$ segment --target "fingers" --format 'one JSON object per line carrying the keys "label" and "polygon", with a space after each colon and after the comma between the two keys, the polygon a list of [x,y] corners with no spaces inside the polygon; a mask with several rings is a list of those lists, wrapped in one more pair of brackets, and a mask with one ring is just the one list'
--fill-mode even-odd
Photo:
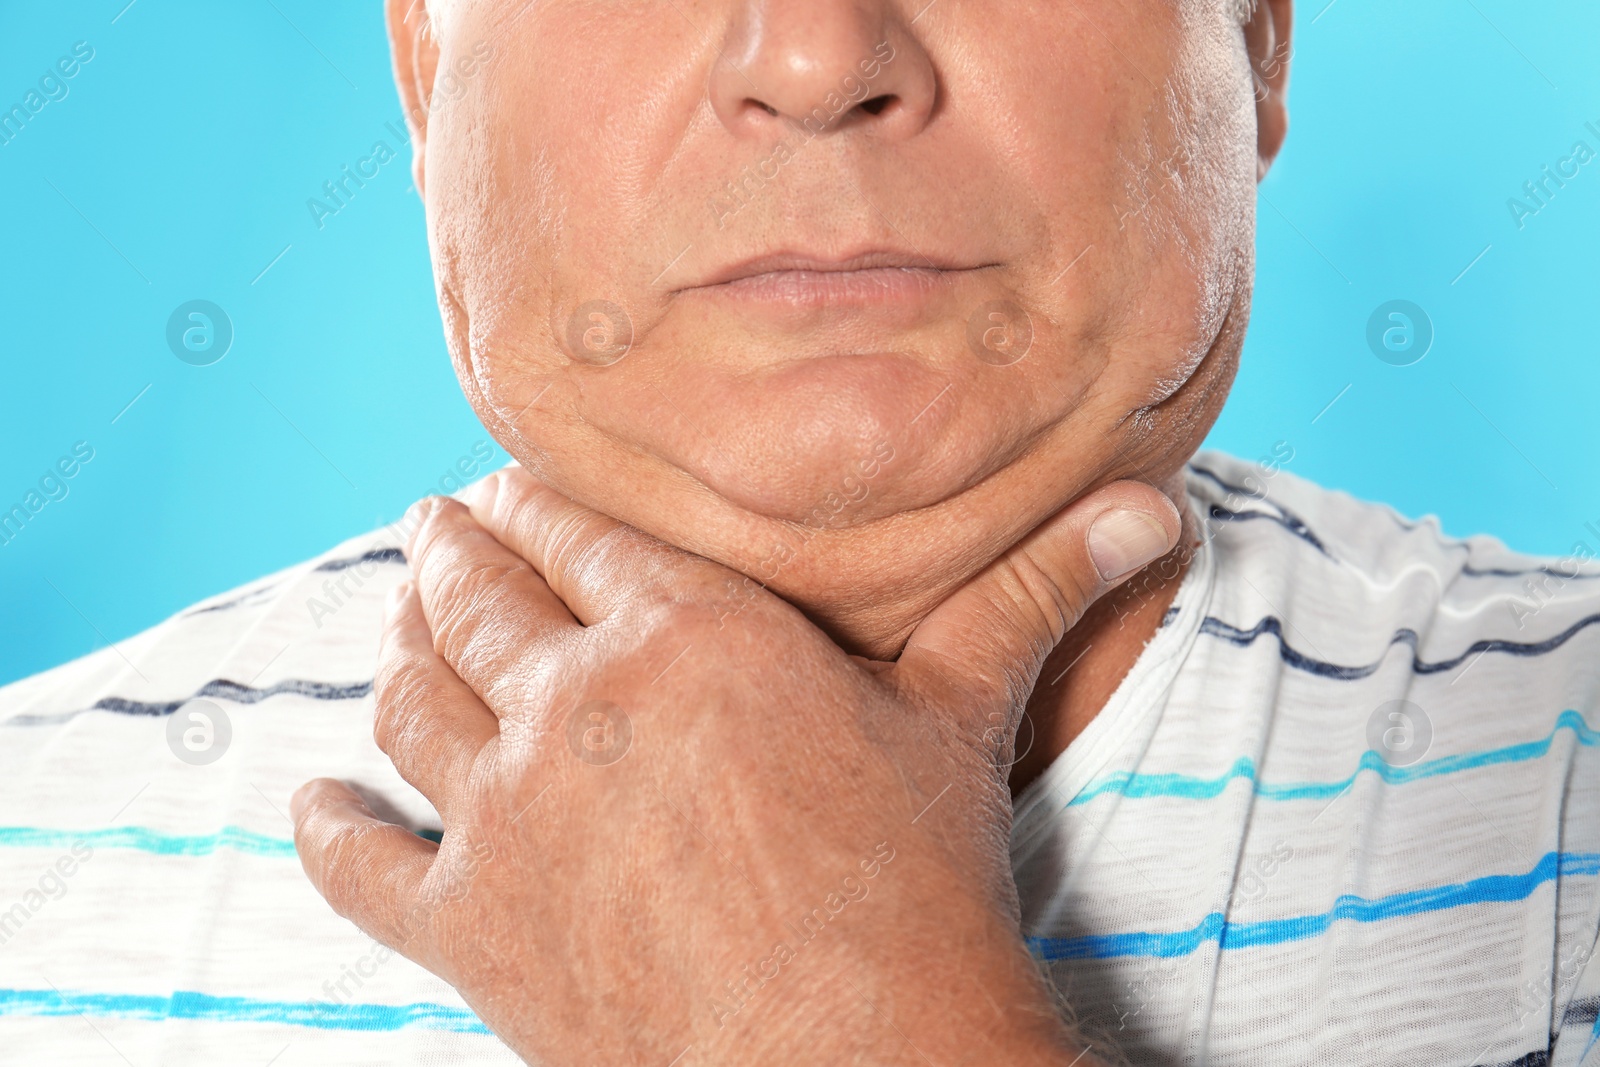
{"label": "fingers", "polygon": [[483,529],[460,502],[432,497],[417,504],[424,516],[412,535],[406,552],[435,650],[464,682],[500,715],[517,705],[525,694],[529,673],[537,669],[537,651],[560,637],[563,631],[577,632],[577,620],[535,570]]}
{"label": "fingers", "polygon": [[434,650],[433,642],[414,583],[405,582],[390,594],[389,611],[374,680],[375,707],[374,737],[379,747],[388,755],[403,778],[425,794],[448,824],[465,799],[479,753],[499,732],[495,716]]}
{"label": "fingers", "polygon": [[473,516],[500,541],[531,564],[570,609],[587,626],[622,609],[628,602],[661,593],[663,589],[681,590],[694,566],[715,566],[667,546],[617,520],[604,516],[564,497],[519,468],[506,468],[477,483],[465,495]]}
{"label": "fingers", "polygon": [[913,633],[895,668],[902,684],[951,686],[974,694],[978,703],[1017,705],[1028,696],[1045,657],[1096,600],[1148,564],[1171,552],[1181,534],[1182,520],[1171,500],[1149,485],[1123,480],[1080,499],[1039,527],[1022,542],[944,602]]}
{"label": "fingers", "polygon": [[379,820],[349,787],[332,779],[317,779],[301,787],[291,799],[296,848],[309,880],[335,911],[380,942],[403,952],[420,931],[412,917],[419,901],[422,884],[439,846],[420,838],[401,827]]}

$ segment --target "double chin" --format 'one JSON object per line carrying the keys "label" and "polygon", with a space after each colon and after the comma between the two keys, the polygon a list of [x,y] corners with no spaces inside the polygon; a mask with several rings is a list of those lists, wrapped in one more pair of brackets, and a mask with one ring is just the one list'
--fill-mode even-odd
{"label": "double chin", "polygon": [[964,492],[1009,462],[1029,441],[1038,413],[1023,410],[1019,399],[976,396],[964,377],[909,353],[855,352],[786,362],[742,374],[695,362],[674,367],[670,375],[604,381],[584,390],[584,419],[612,438],[667,462],[743,513],[775,523],[825,530],[845,529],[936,506]]}

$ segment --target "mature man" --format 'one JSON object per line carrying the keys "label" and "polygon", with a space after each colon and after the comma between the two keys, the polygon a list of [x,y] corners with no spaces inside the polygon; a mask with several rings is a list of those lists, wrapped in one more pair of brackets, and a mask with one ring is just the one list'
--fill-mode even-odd
{"label": "mature man", "polygon": [[1287,442],[1257,465],[1194,452],[1227,394],[1248,320],[1255,186],[1284,140],[1290,0],[1065,3],[723,0],[605,6],[571,0],[388,0],[395,69],[410,114],[448,347],[483,424],[519,462],[452,500],[419,503],[404,524],[191,611],[115,648],[1,691],[11,827],[0,1026],[31,1059],[295,1063],[685,1063],[1579,1064],[1600,1062],[1599,588],[1580,558],[1541,563],[1298,482]]}

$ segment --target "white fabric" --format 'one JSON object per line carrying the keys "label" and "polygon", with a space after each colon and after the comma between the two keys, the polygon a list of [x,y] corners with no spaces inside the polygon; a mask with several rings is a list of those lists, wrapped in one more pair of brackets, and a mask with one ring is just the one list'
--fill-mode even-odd
{"label": "white fabric", "polygon": [[1594,1061],[1600,866],[1600,573],[1581,565],[1593,546],[1555,563],[1513,556],[1492,540],[1446,541],[1433,523],[1409,524],[1386,509],[1213,454],[1191,465],[1190,491],[1207,518],[1205,538],[1163,627],[1105,708],[1053,766],[1018,799],[1012,849],[1027,933],[1092,1040],[1120,1048],[1133,1064],[1575,1064]]}

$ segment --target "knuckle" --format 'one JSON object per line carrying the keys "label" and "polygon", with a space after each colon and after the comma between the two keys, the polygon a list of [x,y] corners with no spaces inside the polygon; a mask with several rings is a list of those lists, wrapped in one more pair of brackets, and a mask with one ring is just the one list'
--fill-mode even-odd
{"label": "knuckle", "polygon": [[328,903],[339,914],[347,918],[358,911],[375,879],[373,846],[377,836],[385,830],[380,824],[365,822],[341,827],[330,832],[323,840],[321,886]]}
{"label": "knuckle", "polygon": [[626,529],[596,514],[574,508],[564,509],[549,519],[545,538],[547,547],[546,556],[551,573],[567,573],[580,583],[606,580],[614,571],[613,562],[620,545],[627,537]]}
{"label": "knuckle", "polygon": [[726,650],[739,646],[750,638],[752,631],[765,631],[757,611],[753,609],[740,617],[738,626],[724,616],[724,608],[711,598],[686,593],[647,600],[631,607],[626,624],[637,637],[637,652],[652,660],[666,649],[673,656],[685,646],[720,647]]}
{"label": "knuckle", "polygon": [[1023,553],[1008,559],[1005,570],[1008,590],[1017,604],[1035,626],[1030,628],[1031,632],[1048,634],[1050,648],[1078,621],[1085,597],[1075,575],[1052,576],[1030,554]]}
{"label": "knuckle", "polygon": [[670,596],[665,598],[648,600],[637,608],[639,628],[651,633],[671,636],[688,635],[712,620],[703,604],[677,596]]}
{"label": "knuckle", "polygon": [[487,622],[494,620],[493,603],[498,585],[519,568],[515,563],[467,562],[437,576],[432,598],[433,608],[431,623],[436,649],[449,660],[465,653],[475,643]]}
{"label": "knuckle", "polygon": [[374,714],[373,737],[379,748],[392,756],[402,747],[420,719],[428,699],[430,680],[420,658],[414,655],[403,655],[384,662],[374,678]]}

